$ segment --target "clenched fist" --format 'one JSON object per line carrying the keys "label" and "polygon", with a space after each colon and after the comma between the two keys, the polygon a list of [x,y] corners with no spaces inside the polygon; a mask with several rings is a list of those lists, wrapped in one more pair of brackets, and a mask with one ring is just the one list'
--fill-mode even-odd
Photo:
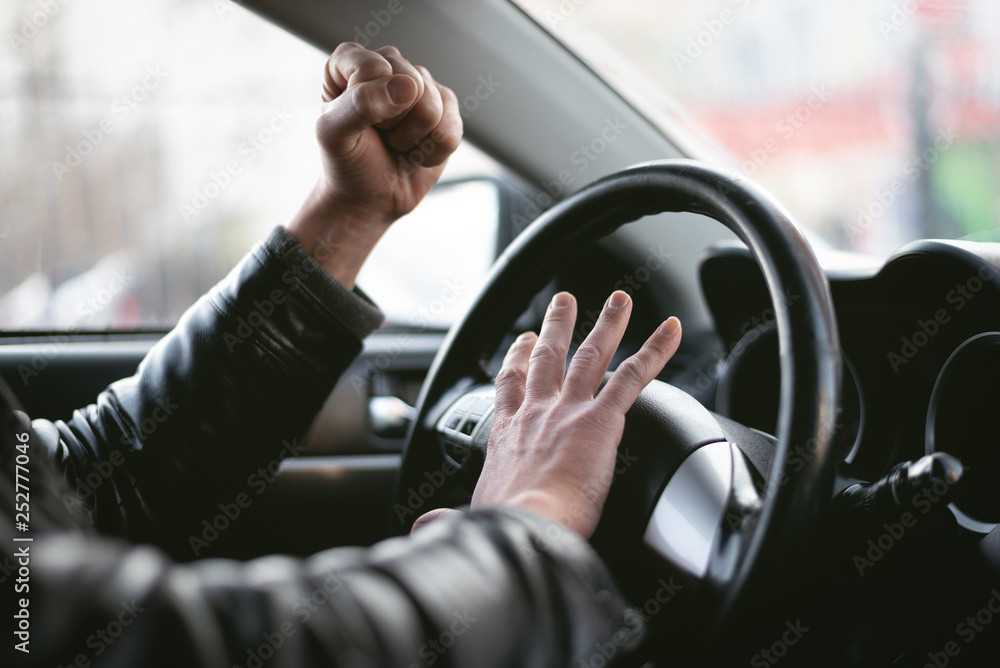
{"label": "clenched fist", "polygon": [[323,159],[322,177],[298,215],[287,229],[336,278],[349,288],[372,247],[393,221],[412,210],[439,179],[447,159],[459,145],[463,131],[457,98],[450,89],[436,82],[426,68],[412,65],[394,46],[371,51],[355,43],[342,43],[327,61],[323,85],[323,109],[316,126]]}

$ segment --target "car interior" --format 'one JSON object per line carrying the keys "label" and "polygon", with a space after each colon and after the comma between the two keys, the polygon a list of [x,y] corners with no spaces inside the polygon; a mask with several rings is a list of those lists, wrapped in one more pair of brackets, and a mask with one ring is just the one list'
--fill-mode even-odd
{"label": "car interior", "polygon": [[[281,58],[260,45],[273,34],[319,67],[338,44],[393,45],[457,93],[465,126],[464,152],[419,210],[358,280],[389,316],[332,392],[295,458],[286,458],[247,509],[198,556],[246,559],[277,552],[304,556],[333,546],[367,545],[404,532],[426,510],[469,504],[492,424],[493,380],[504,350],[519,332],[537,328],[554,292],[567,289],[579,299],[578,346],[612,289],[626,289],[635,300],[632,318],[612,368],[670,314],[684,323],[682,347],[630,411],[605,515],[592,542],[649,626],[635,665],[992,666],[1000,655],[1000,497],[990,481],[1000,472],[1000,429],[990,416],[1000,403],[1000,53],[988,30],[1000,17],[992,3],[858,2],[827,8],[786,0],[763,12],[749,0],[659,4],[594,0],[243,0],[156,2],[159,22],[173,27],[155,47],[185,49],[218,74],[246,65],[282,79]],[[7,228],[0,228],[0,371],[31,415],[64,419],[118,378],[128,376],[184,309],[248,249],[242,240],[282,221],[310,185],[311,164],[278,177],[293,143],[310,144],[313,120],[282,92],[254,88],[261,111],[249,121],[215,106],[211,95],[243,97],[238,85],[193,84],[200,106],[177,101],[195,57],[165,66],[166,80],[133,108],[78,169],[61,176],[49,163],[71,164],[66,150],[109,106],[103,98],[75,116],[66,141],[48,140],[22,178],[9,153],[0,183]],[[48,41],[80,10],[68,5],[0,64],[37,104],[58,61]],[[160,140],[197,154],[196,141],[164,129],[171,118],[184,118],[225,145],[221,155],[242,155],[243,145],[218,128],[240,123],[239,138],[252,132],[240,172],[220,181],[216,157],[156,167]],[[183,201],[146,196],[147,206],[105,207],[99,194],[157,188],[140,175],[192,166],[201,181],[184,181]],[[879,70],[871,100],[861,95],[861,62],[898,51],[904,55],[902,84]],[[848,64],[827,93],[806,43],[819,35]],[[98,261],[106,255],[137,277],[88,308],[75,291],[117,285]],[[169,270],[198,279],[172,296],[148,297]],[[763,112],[751,103],[787,74],[793,90]],[[156,265],[134,247],[170,245],[180,238],[190,245]],[[320,68],[287,76],[316,105]],[[125,221],[107,248],[85,240],[111,219]],[[241,207],[258,208],[267,223],[242,231]],[[780,61],[747,35],[782,44]],[[628,64],[638,54],[655,54],[643,73]],[[241,20],[250,26],[242,43],[228,38]],[[33,123],[26,106],[9,135]],[[283,132],[279,121],[287,104],[296,123]],[[665,602],[657,597],[666,581],[677,591]],[[69,41],[66,48],[112,48]],[[741,73],[766,69],[759,82]],[[81,64],[66,71],[88,80]],[[145,71],[135,63],[123,81]]]}

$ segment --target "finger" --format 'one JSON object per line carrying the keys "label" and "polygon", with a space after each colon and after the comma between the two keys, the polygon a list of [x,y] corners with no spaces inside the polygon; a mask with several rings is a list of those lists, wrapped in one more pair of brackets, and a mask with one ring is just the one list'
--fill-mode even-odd
{"label": "finger", "polygon": [[[418,84],[418,92],[413,104],[418,104],[426,90],[426,83],[420,70],[403,57],[397,48],[393,46],[387,46],[379,49],[375,52],[384,58],[392,67],[392,73],[410,76]],[[388,129],[392,128],[407,118],[409,109],[376,125],[380,129]],[[405,148],[413,148],[411,144]]]}
{"label": "finger", "polygon": [[347,90],[349,83],[360,83],[393,75],[393,67],[381,54],[371,51],[356,43],[348,42],[339,44],[326,63],[324,82],[323,101],[328,102],[334,100]]}
{"label": "finger", "polygon": [[524,397],[530,356],[537,339],[533,332],[525,332],[515,339],[506,354],[500,370],[495,379],[496,393],[494,415],[495,424],[508,420],[519,409]]}
{"label": "finger", "polygon": [[420,529],[426,526],[435,520],[445,516],[460,512],[459,510],[448,508],[437,508],[425,513],[416,520],[411,528],[411,535],[415,533]]}
{"label": "finger", "polygon": [[399,114],[411,105],[417,93],[417,83],[407,75],[392,75],[352,85],[335,99],[327,104],[319,120],[318,134],[324,138],[324,145],[336,154],[353,150],[363,132],[367,129]]}
{"label": "finger", "polygon": [[681,326],[677,317],[671,317],[660,326],[646,341],[638,352],[622,362],[598,396],[597,401],[605,404],[622,413],[627,412],[644,388],[655,379],[666,363],[676,351],[681,340]]}
{"label": "finger", "polygon": [[627,293],[617,289],[607,300],[595,326],[575,353],[568,369],[565,386],[565,391],[571,396],[578,399],[591,399],[597,391],[625,331],[631,314],[632,301]]}
{"label": "finger", "polygon": [[444,163],[455,151],[461,142],[463,131],[463,121],[461,116],[457,97],[451,89],[436,83],[438,89],[442,99],[444,109],[441,120],[436,128],[432,130],[429,136],[433,143],[433,150],[426,158],[423,163],[426,167],[434,167]]}
{"label": "finger", "polygon": [[399,151],[407,151],[411,150],[428,137],[433,129],[441,122],[444,110],[442,99],[439,89],[426,69],[421,67],[417,73],[423,83],[423,94],[417,101],[404,115],[397,125],[384,136],[388,144]]}
{"label": "finger", "polygon": [[531,354],[526,387],[526,396],[539,398],[553,396],[559,392],[565,371],[567,355],[577,311],[575,298],[567,292],[560,292],[554,296],[547,310],[538,339]]}

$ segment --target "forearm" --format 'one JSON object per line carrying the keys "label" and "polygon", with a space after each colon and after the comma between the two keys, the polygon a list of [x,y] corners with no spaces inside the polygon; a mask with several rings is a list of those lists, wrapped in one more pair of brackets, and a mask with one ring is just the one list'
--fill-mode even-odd
{"label": "forearm", "polygon": [[393,221],[393,218],[373,219],[374,215],[369,211],[356,210],[329,202],[323,197],[324,187],[319,182],[288,226],[288,231],[319,264],[328,273],[348,289],[353,289],[358,273],[374,247]]}
{"label": "forearm", "polygon": [[[586,543],[559,526],[519,512],[481,511],[447,519],[417,536],[394,539],[370,549],[331,549],[303,561],[276,556],[248,563],[218,561],[177,566],[150,548],[133,548],[76,535],[44,540],[36,546],[32,583],[34,623],[49,629],[59,619],[59,633],[49,633],[53,641],[32,650],[32,665],[71,665],[78,654],[120,665],[254,665],[254,657],[273,667],[450,665],[459,668],[574,665],[610,642],[618,652],[637,641],[643,627],[638,615],[628,609],[603,566]],[[99,633],[124,613],[128,623],[119,640],[103,641]],[[114,582],[114,596],[106,595]]]}
{"label": "forearm", "polygon": [[36,430],[71,485],[83,499],[96,526],[103,531],[170,546],[176,554],[186,549],[184,537],[195,532],[206,511],[246,490],[251,474],[303,449],[301,439],[342,372],[361,348],[361,338],[380,321],[381,314],[370,304],[331,280],[287,233],[276,231],[266,242],[253,250],[224,280],[187,311],[176,327],[151,350],[134,376],[112,384],[93,404],[63,423],[36,422]]}

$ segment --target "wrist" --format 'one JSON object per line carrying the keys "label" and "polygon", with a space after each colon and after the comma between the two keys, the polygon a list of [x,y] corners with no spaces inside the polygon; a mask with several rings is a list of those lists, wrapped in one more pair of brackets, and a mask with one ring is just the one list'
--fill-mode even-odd
{"label": "wrist", "polygon": [[357,275],[371,251],[393,221],[389,216],[354,206],[347,205],[325,195],[318,183],[286,228],[288,233],[297,239],[309,255],[313,257],[330,275],[349,289],[353,289]]}
{"label": "wrist", "polygon": [[592,526],[588,530],[583,507],[578,504],[573,504],[553,494],[540,490],[533,490],[519,493],[503,504],[528,511],[564,526],[587,539],[593,531]]}

